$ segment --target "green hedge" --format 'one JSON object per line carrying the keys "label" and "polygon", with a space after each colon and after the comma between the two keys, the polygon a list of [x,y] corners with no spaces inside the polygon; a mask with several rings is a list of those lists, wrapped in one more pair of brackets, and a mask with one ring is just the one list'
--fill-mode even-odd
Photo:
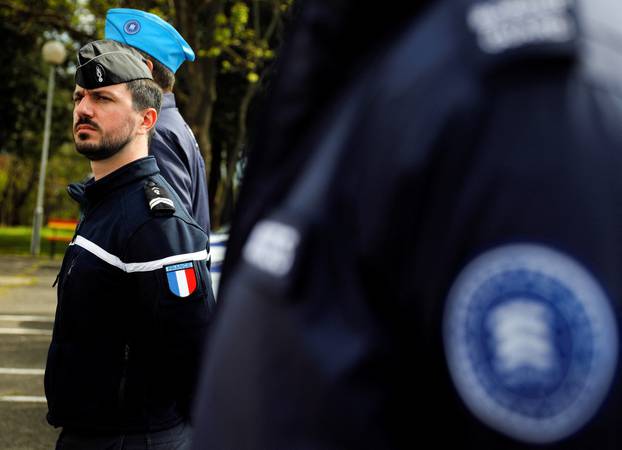
{"label": "green hedge", "polygon": [[[0,254],[15,254],[24,255],[30,253],[30,248],[32,228],[23,226],[16,227],[0,227]],[[50,251],[50,242],[47,238],[55,233],[59,236],[63,236],[72,237],[73,232],[64,230],[52,231],[45,226],[41,232],[41,238],[40,255],[49,255]],[[67,245],[65,242],[56,242],[54,253],[56,257],[63,255]]]}

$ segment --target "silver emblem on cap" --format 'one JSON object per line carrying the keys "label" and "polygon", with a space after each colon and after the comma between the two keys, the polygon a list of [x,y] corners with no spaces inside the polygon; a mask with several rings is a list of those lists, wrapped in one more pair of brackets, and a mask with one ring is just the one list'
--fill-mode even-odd
{"label": "silver emblem on cap", "polygon": [[103,67],[99,64],[97,64],[95,70],[96,75],[97,79],[98,82],[101,83],[104,81],[104,74],[105,72]]}

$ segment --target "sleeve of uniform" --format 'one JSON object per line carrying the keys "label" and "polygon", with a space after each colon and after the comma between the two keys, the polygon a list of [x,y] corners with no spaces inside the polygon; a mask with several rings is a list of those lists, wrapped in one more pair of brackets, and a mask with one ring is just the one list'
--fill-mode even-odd
{"label": "sleeve of uniform", "polygon": [[208,234],[210,227],[209,212],[209,203],[204,161],[197,147],[196,142],[192,136],[178,136],[165,130],[157,130],[150,145],[150,153],[156,157],[161,173],[179,196],[184,206],[188,212]]}
{"label": "sleeve of uniform", "polygon": [[156,158],[161,174],[175,190],[189,214],[193,216],[193,204],[191,196],[193,192],[191,173],[188,160],[175,136],[165,130],[158,129],[151,140],[149,152]]}
{"label": "sleeve of uniform", "polygon": [[131,285],[138,299],[137,303],[146,317],[151,317],[155,328],[154,359],[158,367],[153,375],[168,381],[162,384],[171,387],[170,395],[174,395],[183,413],[188,413],[196,383],[202,344],[214,302],[207,264],[207,235],[195,225],[189,224],[176,216],[152,218],[137,230],[129,241],[126,257],[128,261],[136,261],[130,267]]}

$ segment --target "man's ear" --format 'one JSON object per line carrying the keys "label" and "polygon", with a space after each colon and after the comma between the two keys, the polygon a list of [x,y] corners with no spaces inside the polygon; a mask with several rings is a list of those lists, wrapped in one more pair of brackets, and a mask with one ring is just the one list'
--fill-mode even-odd
{"label": "man's ear", "polygon": [[145,59],[145,62],[148,67],[151,73],[152,71],[153,73],[153,68],[154,66],[153,61],[152,61],[149,59]]}
{"label": "man's ear", "polygon": [[155,126],[157,120],[158,114],[155,108],[146,108],[142,113],[142,121],[139,125],[140,129],[146,134]]}

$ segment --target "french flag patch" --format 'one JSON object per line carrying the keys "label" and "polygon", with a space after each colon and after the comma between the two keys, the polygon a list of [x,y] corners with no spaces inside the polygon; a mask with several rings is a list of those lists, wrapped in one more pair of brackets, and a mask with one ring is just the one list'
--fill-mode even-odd
{"label": "french flag patch", "polygon": [[164,267],[167,275],[168,286],[172,293],[179,297],[186,297],[193,293],[196,289],[197,284],[196,281],[196,277],[193,262],[185,262]]}

